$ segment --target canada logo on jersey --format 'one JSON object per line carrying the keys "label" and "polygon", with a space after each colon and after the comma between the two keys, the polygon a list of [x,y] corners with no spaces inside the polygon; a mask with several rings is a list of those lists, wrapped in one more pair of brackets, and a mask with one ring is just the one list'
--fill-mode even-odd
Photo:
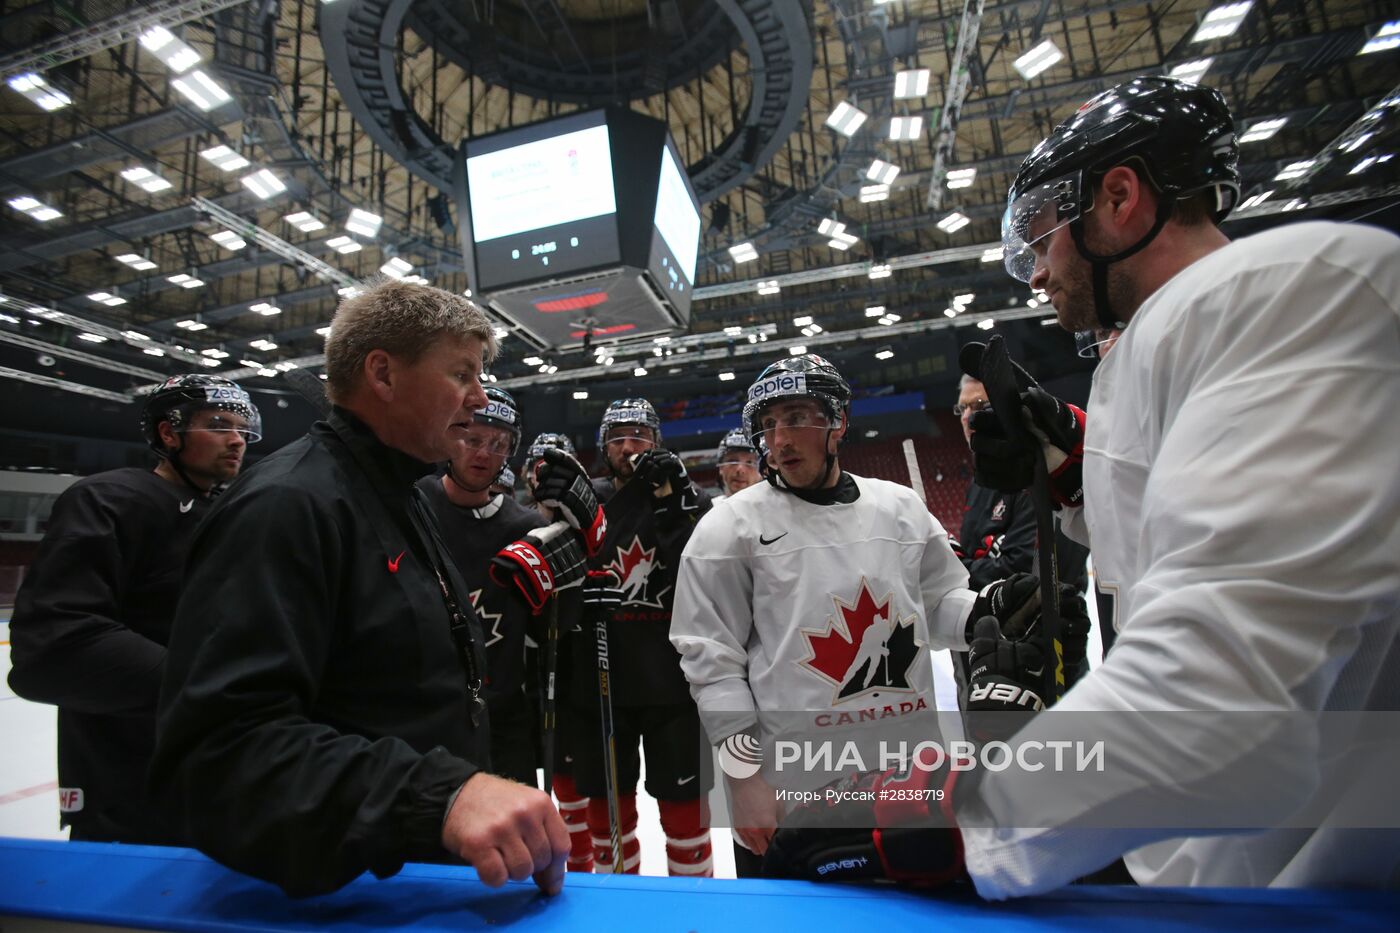
{"label": "canada logo on jersey", "polygon": [[653,589],[651,579],[653,572],[659,568],[664,569],[664,564],[657,559],[655,548],[648,549],[641,546],[639,537],[634,535],[632,542],[626,547],[618,546],[614,559],[604,567],[617,575],[623,595],[622,605],[643,606],[660,609],[664,608],[662,600],[671,587],[670,583]]}
{"label": "canada logo on jersey", "polygon": [[914,616],[900,618],[892,607],[893,597],[888,594],[882,603],[877,603],[863,578],[853,604],[833,596],[836,611],[821,631],[801,630],[808,647],[808,657],[800,662],[802,666],[835,687],[832,705],[869,693],[878,696],[880,691],[914,692],[909,674],[917,658],[914,636]]}
{"label": "canada logo on jersey", "polygon": [[996,522],[1001,521],[1005,516],[1007,507],[1005,499],[999,499],[993,508],[991,514],[991,521]]}
{"label": "canada logo on jersey", "polygon": [[503,634],[500,630],[500,625],[503,617],[501,613],[493,613],[485,611],[481,603],[482,588],[469,592],[470,602],[477,615],[482,627],[486,631],[484,647],[490,647],[503,639]]}

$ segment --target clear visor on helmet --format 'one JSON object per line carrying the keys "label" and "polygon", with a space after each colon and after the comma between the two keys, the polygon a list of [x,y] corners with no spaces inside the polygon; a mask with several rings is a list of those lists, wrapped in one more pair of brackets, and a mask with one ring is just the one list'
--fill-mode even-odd
{"label": "clear visor on helmet", "polygon": [[1063,226],[1077,219],[1081,215],[1080,172],[1074,172],[1041,184],[1024,192],[1008,203],[1002,222],[1003,259],[1007,272],[1018,281],[1029,282],[1035,267],[1035,245]]}
{"label": "clear visor on helmet", "polygon": [[621,444],[630,440],[637,440],[655,446],[655,433],[650,426],[639,424],[623,424],[610,425],[607,429],[605,436],[605,444],[610,445]]}
{"label": "clear visor on helmet", "polygon": [[786,433],[802,430],[816,430],[827,431],[833,427],[832,418],[814,401],[805,403],[779,403],[766,408],[755,415],[752,420],[752,442],[756,448],[769,449],[775,447],[776,433],[780,430]]}
{"label": "clear visor on helmet", "polygon": [[212,406],[199,409],[195,412],[188,425],[180,430],[196,430],[216,433],[235,432],[241,434],[246,442],[250,444],[255,443],[262,438],[262,423],[260,413],[255,407],[234,403],[227,406]]}
{"label": "clear visor on helmet", "polygon": [[1123,330],[1116,328],[1097,328],[1092,330],[1076,332],[1075,337],[1077,355],[1082,358],[1091,359],[1103,359],[1111,349],[1121,335]]}

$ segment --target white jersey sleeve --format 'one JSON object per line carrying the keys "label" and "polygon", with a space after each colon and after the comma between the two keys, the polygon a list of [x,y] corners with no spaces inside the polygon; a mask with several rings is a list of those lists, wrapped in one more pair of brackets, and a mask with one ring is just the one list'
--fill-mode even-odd
{"label": "white jersey sleeve", "polygon": [[747,536],[737,532],[736,523],[741,520],[732,507],[732,498],[722,499],[699,521],[685,548],[678,573],[670,639],[681,655],[681,665],[709,736],[714,743],[756,724],[755,703],[748,681],[748,646],[753,626],[753,578],[749,561]]}
{"label": "white jersey sleeve", "polygon": [[[1227,730],[1166,734],[1144,728],[1142,718],[1095,722],[1096,734],[1130,773],[1109,798],[1094,784],[1045,784],[1013,771],[985,775],[980,801],[997,826],[1043,825],[1049,811],[1065,826],[1111,807],[1150,813],[1174,827],[1200,826],[1201,808],[1266,807],[1281,818],[1353,776],[1335,773],[1319,748],[1317,710],[1399,709],[1400,451],[1395,432],[1400,385],[1400,251],[1392,235],[1338,224],[1300,224],[1231,244],[1180,273],[1145,303],[1095,377],[1085,450],[1085,514],[1101,579],[1116,593],[1119,637],[1105,661],[1067,694],[1057,710],[1277,711],[1313,713],[1314,728],[1295,728],[1287,735],[1239,735]],[[1376,883],[1375,873],[1394,871],[1395,852],[1368,851],[1364,835],[1330,832],[1324,819],[1321,829],[1179,839],[1180,829],[1103,831],[968,829],[964,834],[969,872],[983,896],[997,898],[1049,891],[1130,851],[1128,866],[1141,883],[1222,885],[1305,884],[1344,877],[1351,883]],[[1054,713],[1032,722],[1017,738],[1045,738]],[[1277,779],[1267,788],[1239,777],[1263,768]]]}

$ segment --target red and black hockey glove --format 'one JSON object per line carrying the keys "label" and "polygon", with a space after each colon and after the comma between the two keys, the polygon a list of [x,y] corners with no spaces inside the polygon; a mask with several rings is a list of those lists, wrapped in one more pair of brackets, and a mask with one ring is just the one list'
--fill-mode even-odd
{"label": "red and black hockey glove", "polygon": [[586,552],[590,557],[597,554],[606,536],[606,520],[586,473],[578,461],[562,450],[547,447],[542,454],[542,461],[535,475],[534,495],[537,502],[554,510],[582,536]]}
{"label": "red and black hockey glove", "polygon": [[887,879],[922,887],[942,886],[964,877],[962,838],[953,817],[952,800],[956,775],[943,760],[938,767],[915,766],[853,775],[814,792],[818,799],[799,806],[785,817],[766,850],[762,870],[765,877],[834,881]]}
{"label": "red and black hockey glove", "polygon": [[1001,542],[1005,536],[986,535],[978,544],[973,553],[973,559],[977,560],[989,558],[995,560],[1001,556]]}
{"label": "red and black hockey glove", "polygon": [[538,614],[544,607],[549,598],[560,590],[579,583],[586,573],[585,558],[576,533],[566,521],[559,521],[535,530],[500,550],[492,560],[489,571],[493,581],[502,588],[512,585],[523,595],[534,614]]}
{"label": "red and black hockey glove", "polygon": [[950,533],[948,537],[949,544],[956,558],[960,561],[965,563],[968,559],[961,544],[957,538]]}
{"label": "red and black hockey glove", "polygon": [[[1082,473],[1083,447],[1086,418],[1084,411],[1051,395],[1032,383],[1032,387],[1021,394],[1022,416],[1027,428],[1039,441],[1048,469],[1053,496],[1058,506],[1077,506],[1082,504]],[[1008,439],[995,412],[985,409],[975,414],[970,423],[972,431],[971,446],[974,459],[974,478],[979,485],[1004,491],[1018,491],[1031,486],[1033,475],[1033,452]]]}

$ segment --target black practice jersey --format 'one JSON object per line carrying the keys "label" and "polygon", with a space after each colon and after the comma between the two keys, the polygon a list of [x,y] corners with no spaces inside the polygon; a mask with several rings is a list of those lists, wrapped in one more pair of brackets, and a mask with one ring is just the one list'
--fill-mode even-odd
{"label": "black practice jersey", "polygon": [[167,844],[174,839],[158,821],[145,786],[154,740],[154,718],[168,638],[180,590],[182,562],[197,523],[208,508],[208,500],[185,485],[172,483],[145,469],[127,467],[79,480],[56,499],[45,537],[19,591],[11,623],[12,661],[9,683],[18,696],[58,706],[58,759],[61,823],[72,826],[74,838]]}

